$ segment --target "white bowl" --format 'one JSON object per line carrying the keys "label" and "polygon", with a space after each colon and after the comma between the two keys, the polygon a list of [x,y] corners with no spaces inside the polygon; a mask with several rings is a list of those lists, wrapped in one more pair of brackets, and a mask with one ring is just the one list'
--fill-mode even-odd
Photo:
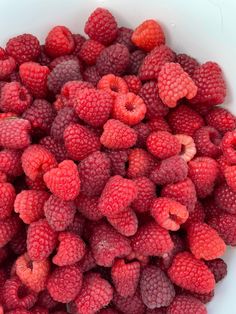
{"label": "white bowl", "polygon": [[[43,41],[49,29],[55,25],[67,25],[74,33],[83,32],[83,25],[91,11],[100,6],[110,9],[115,15],[121,25],[135,27],[146,18],[154,18],[160,21],[164,27],[167,35],[167,42],[178,52],[184,52],[193,56],[202,62],[209,60],[217,61],[222,67],[228,84],[228,94],[225,106],[236,115],[236,38],[235,34],[236,28],[235,14],[236,10],[236,1],[232,0],[150,0],[56,0],[0,0],[0,45],[4,45],[8,38],[25,32],[34,34]],[[228,276],[217,285],[215,297],[207,306],[209,314],[236,314],[236,249],[229,249],[224,258],[228,265]]]}

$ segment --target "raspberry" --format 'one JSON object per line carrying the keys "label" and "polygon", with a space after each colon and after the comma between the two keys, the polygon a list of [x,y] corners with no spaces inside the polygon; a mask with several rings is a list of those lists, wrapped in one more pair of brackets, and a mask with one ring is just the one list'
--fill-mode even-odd
{"label": "raspberry", "polygon": [[166,314],[166,308],[164,307],[160,308],[156,308],[152,310],[151,309],[147,309],[145,313],[146,314]]}
{"label": "raspberry", "polygon": [[12,184],[3,182],[5,183],[0,183],[0,193],[1,197],[0,202],[0,219],[5,219],[5,218],[10,216],[13,210],[14,202],[16,195],[15,190]]}
{"label": "raspberry", "polygon": [[214,200],[214,196],[210,196],[203,200],[203,203],[206,221],[208,222],[211,218],[216,217],[222,214],[223,210],[218,206],[216,204]]}
{"label": "raspberry", "polygon": [[97,8],[97,9],[93,11],[87,20],[85,26],[84,30],[85,32],[91,39],[96,40],[101,43],[105,45],[112,43],[115,39],[117,35],[117,23],[114,17],[111,13],[111,12],[106,9],[102,8]]}
{"label": "raspberry", "polygon": [[38,133],[48,133],[50,129],[55,116],[55,113],[50,103],[45,100],[40,99],[36,99],[30,107],[23,113],[22,117],[30,122],[32,126],[33,131],[37,134]]}
{"label": "raspberry", "polygon": [[84,121],[88,124],[94,127],[98,127],[103,125],[109,118],[113,105],[113,98],[110,93],[93,89],[84,89],[79,92],[74,100],[74,108],[76,113],[80,119]]}
{"label": "raspberry", "polygon": [[135,178],[134,182],[138,190],[138,193],[136,198],[132,203],[132,208],[137,212],[146,212],[149,210],[153,200],[156,196],[156,188],[154,183],[149,179],[145,177],[140,177],[136,179]]}
{"label": "raspberry", "polygon": [[51,60],[51,59],[46,53],[45,49],[45,45],[41,45],[40,48],[40,53],[38,58],[38,62],[42,65],[48,66],[50,64]]}
{"label": "raspberry", "polygon": [[118,259],[120,260],[116,260],[112,267],[111,272],[112,280],[117,292],[120,296],[124,297],[133,296],[135,293],[138,285],[140,274],[140,263],[136,261],[129,263],[124,263],[126,262],[122,259]]}
{"label": "raspberry", "polygon": [[104,279],[97,273],[87,273],[84,277],[82,288],[75,300],[76,308],[77,306],[77,311],[81,314],[96,313],[111,302],[113,294],[113,289],[109,282]]}
{"label": "raspberry", "polygon": [[22,283],[18,277],[12,277],[5,282],[3,289],[3,296],[6,308],[6,309],[11,310],[15,310],[11,312],[13,313],[11,314],[18,314],[18,313],[22,314],[22,312],[17,312],[17,308],[25,309],[29,309],[30,308],[36,303],[37,299],[37,294],[29,289],[25,286]]}
{"label": "raspberry", "polygon": [[206,294],[202,294],[190,292],[186,290],[181,289],[184,291],[182,293],[187,296],[193,297],[197,299],[203,303],[204,304],[206,304],[210,302],[214,296],[215,293],[213,289],[211,292],[210,292]]}
{"label": "raspberry", "polygon": [[38,177],[34,180],[31,180],[29,177],[25,176],[25,180],[27,188],[30,189],[34,190],[43,191],[47,189],[47,188],[43,180],[43,177]]}
{"label": "raspberry", "polygon": [[141,122],[133,127],[137,134],[137,139],[136,146],[139,148],[145,148],[146,146],[146,141],[151,131],[149,125],[147,123],[143,123]]}
{"label": "raspberry", "polygon": [[128,87],[129,91],[130,92],[136,94],[138,94],[142,86],[142,84],[140,80],[137,76],[133,75],[126,75],[123,77]]}
{"label": "raspberry", "polygon": [[223,108],[218,107],[214,108],[205,116],[207,124],[215,128],[220,132],[224,134],[225,133],[229,131],[233,131],[236,127],[236,118],[227,110]]}
{"label": "raspberry", "polygon": [[46,53],[50,56],[55,58],[56,57],[64,55],[69,54],[74,51],[75,45],[74,39],[72,34],[68,28],[64,26],[55,26],[55,27],[51,29],[46,38],[45,43],[45,47]]}
{"label": "raspberry", "polygon": [[132,42],[138,47],[146,51],[150,51],[157,46],[159,46],[163,44],[165,44],[165,36],[162,28],[159,23],[154,20],[149,19],[143,22],[135,29],[132,35]]}
{"label": "raspberry", "polygon": [[20,255],[26,252],[27,250],[26,240],[27,236],[26,231],[26,227],[27,226],[23,225],[11,240],[9,243],[9,245],[11,249],[15,254]]}
{"label": "raspberry", "polygon": [[115,293],[113,298],[113,302],[118,310],[122,311],[123,313],[130,314],[144,314],[145,312],[145,307],[144,303],[143,303],[139,292],[136,292],[134,296],[128,297],[123,297],[121,296],[117,293]]}
{"label": "raspberry", "polygon": [[158,131],[162,131],[171,132],[170,128],[164,117],[160,116],[155,118],[154,118],[148,121],[146,125],[148,125],[150,132]]}
{"label": "raspberry", "polygon": [[223,255],[226,249],[226,246],[224,242],[215,230],[206,224],[201,222],[191,223],[187,231],[188,233],[188,241],[191,252],[195,255],[196,258],[200,259],[211,260],[219,257]]}
{"label": "raspberry", "polygon": [[98,209],[98,202],[99,198],[97,197],[86,196],[80,193],[80,194],[75,201],[77,209],[82,215],[88,219],[93,221],[97,221],[101,219],[103,216]]}
{"label": "raspberry", "polygon": [[100,149],[100,142],[98,137],[91,131],[86,127],[78,124],[72,124],[72,123],[67,127],[65,128],[64,135],[64,140],[67,151],[71,158],[77,161],[83,160],[85,158],[92,153]]}
{"label": "raspberry", "polygon": [[72,34],[73,36],[74,41],[75,45],[75,47],[72,53],[73,55],[78,56],[80,50],[83,44],[86,40],[85,37],[80,34]]}
{"label": "raspberry", "polygon": [[62,231],[66,229],[73,221],[76,209],[74,203],[73,203],[69,201],[62,200],[53,195],[51,195],[44,205],[44,212],[47,220],[49,224],[53,230],[58,231]]}
{"label": "raspberry", "polygon": [[179,106],[173,110],[171,112],[168,117],[168,122],[173,132],[178,134],[185,134],[191,136],[195,133],[195,131],[204,125],[204,122],[202,117],[189,107],[185,105],[181,105]]}
{"label": "raspberry", "polygon": [[25,254],[19,257],[16,261],[16,273],[24,285],[25,285],[31,289],[36,292],[40,292],[46,288],[46,281],[47,281],[50,269],[50,262],[46,259],[42,261],[31,261],[26,252]]}
{"label": "raspberry", "polygon": [[236,216],[227,213],[223,213],[217,217],[213,217],[213,218],[209,220],[209,225],[215,229],[219,234],[227,245],[235,246],[236,244]]}
{"label": "raspberry", "polygon": [[[90,239],[90,244],[92,251],[94,257],[97,264],[98,265],[106,267],[111,267],[113,263],[114,259],[119,257],[121,258],[126,256],[131,253],[131,248],[128,239],[123,236],[110,226],[105,223],[96,225],[93,229],[93,232]],[[103,244],[106,243],[106,245]]]}
{"label": "raspberry", "polygon": [[104,215],[109,217],[122,212],[126,209],[137,196],[137,188],[134,182],[128,179],[122,178],[121,176],[117,175],[110,178],[107,182],[104,188],[99,201],[99,211]]}
{"label": "raspberry", "polygon": [[138,227],[138,220],[136,215],[134,211],[129,208],[128,207],[125,211],[115,214],[111,216],[107,217],[108,222],[121,234],[127,237],[134,235],[137,231]]}
{"label": "raspberry", "polygon": [[1,131],[0,136],[0,146],[11,149],[22,149],[28,146],[31,142],[30,135],[31,126],[29,121],[24,119],[13,117],[10,118],[0,119],[0,127]]}
{"label": "raspberry", "polygon": [[98,71],[100,75],[113,74],[119,76],[121,76],[125,71],[129,63],[129,51],[126,46],[122,45],[123,44],[116,43],[102,50],[99,56],[98,55],[96,66]]}
{"label": "raspberry", "polygon": [[176,255],[172,264],[168,271],[168,274],[172,282],[179,286],[192,292],[200,293],[205,294],[203,293],[208,293],[214,289],[215,283],[214,276],[208,268],[203,261],[196,259],[191,253],[187,252],[183,252]]}
{"label": "raspberry", "polygon": [[217,162],[213,159],[209,157],[197,157],[189,162],[188,164],[189,168],[189,176],[191,180],[192,180],[195,186],[198,197],[203,198],[209,195],[213,190],[216,178],[217,178],[219,171]]}
{"label": "raspberry", "polygon": [[1,220],[0,229],[0,248],[4,247],[15,235],[19,230],[20,228],[20,221],[18,217],[16,216],[11,216],[9,217],[8,217],[3,220]]}
{"label": "raspberry", "polygon": [[7,78],[12,74],[16,67],[16,63],[15,59],[10,56],[8,56],[4,49],[0,47],[0,80],[6,79]]}
{"label": "raspberry", "polygon": [[77,212],[74,216],[74,218],[72,222],[73,223],[70,223],[66,230],[70,232],[74,233],[78,235],[82,235],[83,231],[84,231],[85,219],[83,216],[78,213]]}
{"label": "raspberry", "polygon": [[83,79],[87,82],[91,84],[96,87],[98,83],[101,78],[101,76],[98,71],[96,67],[97,66],[90,66],[92,67],[87,67],[83,73]]}
{"label": "raspberry", "polygon": [[57,162],[61,162],[66,159],[68,157],[66,149],[63,143],[58,142],[53,138],[50,136],[46,136],[40,140],[39,144],[46,148],[46,149],[54,155],[57,161]]}
{"label": "raspberry", "polygon": [[115,42],[126,46],[130,52],[134,51],[135,49],[135,47],[131,40],[132,34],[133,34],[133,30],[129,28],[125,27],[119,27],[117,32],[117,36]]}
{"label": "raspberry", "polygon": [[148,256],[160,256],[171,251],[173,247],[173,243],[170,236],[168,231],[157,224],[153,222],[151,222],[139,227],[137,233],[131,238],[131,244],[132,248],[136,253]]}
{"label": "raspberry", "polygon": [[212,127],[207,126],[203,126],[195,132],[194,136],[194,140],[197,149],[198,155],[210,157],[214,158],[218,157],[221,153],[221,150],[219,146],[221,139],[220,133],[214,128]]}
{"label": "raspberry", "polygon": [[63,62],[68,61],[75,61],[80,63],[80,61],[76,56],[72,55],[65,55],[63,56],[58,57],[54,59],[52,59],[54,60],[50,62],[49,66],[52,71],[55,67]]}
{"label": "raspberry", "polygon": [[118,314],[118,313],[115,309],[108,307],[110,308],[105,308],[100,311],[99,310],[99,314]]}
{"label": "raspberry", "polygon": [[27,248],[28,254],[31,260],[36,261],[41,261],[48,257],[52,252],[56,246],[57,236],[56,232],[53,231],[46,220],[47,219],[41,219],[37,221],[30,224],[28,229],[27,238]]}
{"label": "raspberry", "polygon": [[175,296],[175,292],[174,287],[168,278],[162,270],[155,266],[148,266],[143,269],[140,281],[140,288],[142,299],[145,305],[150,309],[158,308],[164,306],[169,306]]}
{"label": "raspberry", "polygon": [[96,62],[97,58],[101,52],[105,47],[99,42],[91,39],[84,42],[80,50],[78,55],[86,64],[90,65],[94,65]]}
{"label": "raspberry", "polygon": [[231,214],[235,214],[236,212],[236,192],[231,189],[227,184],[222,184],[216,188],[214,192],[215,202],[217,206]]}
{"label": "raspberry", "polygon": [[162,161],[161,162],[151,173],[150,175],[150,179],[156,184],[162,185],[174,183],[185,180],[187,176],[188,172],[188,166],[186,162],[179,156],[173,156],[169,158]]}
{"label": "raspberry", "polygon": [[82,89],[89,89],[93,88],[93,85],[90,83],[83,81],[78,80],[74,81],[70,81],[64,84],[61,90],[61,95],[65,97],[69,100],[73,99]]}
{"label": "raspberry", "polygon": [[22,167],[25,173],[31,180],[35,180],[38,177],[40,177],[45,173],[52,168],[57,166],[57,163],[54,156],[46,149],[43,146],[36,144],[30,146],[23,152],[21,160],[22,162]]}
{"label": "raspberry", "polygon": [[167,313],[170,314],[180,314],[178,313],[185,314],[193,313],[200,314],[207,314],[207,310],[203,303],[196,298],[195,298],[191,296],[179,295],[175,297],[172,303],[169,307]]}
{"label": "raspberry", "polygon": [[5,113],[0,113],[0,121],[1,121],[7,118],[15,118],[18,116],[16,114],[9,112]]}
{"label": "raspberry", "polygon": [[128,163],[129,161],[127,172],[127,176],[131,178],[135,178],[143,176],[149,176],[149,175],[155,164],[155,160],[154,160],[153,156],[143,149],[135,148],[131,150],[131,151],[128,158]]}
{"label": "raspberry", "polygon": [[146,55],[146,53],[144,51],[140,50],[136,50],[130,54],[129,63],[129,64],[127,68],[127,73],[133,75],[137,75],[139,71],[139,69]]}
{"label": "raspberry", "polygon": [[180,64],[180,65],[186,73],[187,72],[190,77],[192,77],[196,69],[200,66],[197,60],[192,57],[191,57],[188,55],[183,53],[181,54],[177,54],[176,57],[176,62]]}
{"label": "raspberry", "polygon": [[164,187],[163,188],[161,192],[161,196],[169,198],[174,200],[186,206],[189,212],[193,212],[197,200],[195,187],[192,181],[188,178],[184,180],[176,183],[169,184]]}
{"label": "raspberry", "polygon": [[182,224],[187,220],[189,215],[186,206],[185,206],[178,202],[174,200],[164,197],[155,198],[151,206],[151,214],[158,224],[165,229],[175,231],[179,229],[181,224]]}
{"label": "raspberry", "polygon": [[222,280],[227,274],[227,264],[222,259],[218,258],[210,261],[206,261],[206,264],[211,271],[214,275],[216,283]]}
{"label": "raspberry", "polygon": [[15,309],[11,311],[5,312],[8,314],[29,314],[32,312],[25,310],[27,309],[16,308],[18,309]]}
{"label": "raspberry", "polygon": [[160,46],[155,47],[144,59],[139,69],[139,76],[142,81],[150,80],[154,79],[156,80],[160,71],[162,66],[167,62],[173,62],[175,58],[175,55],[173,51],[168,47],[164,45],[160,45]]}
{"label": "raspberry", "polygon": [[80,290],[82,286],[82,274],[80,270],[77,266],[73,265],[69,266],[64,266],[55,268],[55,269],[50,276],[47,282],[47,288],[52,298],[58,302],[67,303],[75,299],[75,298],[80,291]]}
{"label": "raspberry", "polygon": [[48,309],[43,307],[37,306],[36,306],[32,308],[31,311],[32,314],[47,314],[49,313]]}
{"label": "raspberry", "polygon": [[4,112],[12,112],[18,114],[20,114],[24,112],[31,103],[32,102],[32,98],[27,89],[19,83],[17,82],[13,82],[9,83],[6,83],[2,89],[1,88],[0,109]]}
{"label": "raspberry", "polygon": [[7,178],[6,174],[0,171],[0,183],[3,183],[7,182]]}
{"label": "raspberry", "polygon": [[44,212],[43,208],[44,204],[48,199],[50,195],[46,191],[28,190],[23,190],[17,195],[15,200],[14,205],[15,212],[19,214],[19,216],[23,221],[25,224],[29,224],[40,219],[44,217]]}
{"label": "raspberry", "polygon": [[192,137],[184,134],[176,134],[175,136],[179,141],[181,144],[181,152],[180,156],[187,162],[189,162],[195,155],[197,151],[196,148],[196,146]]}
{"label": "raspberry", "polygon": [[225,176],[226,181],[229,187],[235,192],[236,192],[236,165],[232,166],[228,166],[226,169],[224,174]]}
{"label": "raspberry", "polygon": [[137,135],[135,131],[131,128],[119,120],[111,119],[104,124],[103,128],[104,130],[102,135],[100,139],[101,143],[106,147],[112,149],[125,149],[131,147],[136,143],[137,139]]}
{"label": "raspberry", "polygon": [[228,163],[236,164],[236,153],[235,149],[236,141],[236,130],[235,130],[231,132],[227,132],[224,136],[221,142],[221,148],[226,159]]}
{"label": "raspberry", "polygon": [[38,57],[40,53],[40,44],[37,38],[31,34],[23,34],[12,38],[7,42],[6,46],[6,50],[7,54],[15,59],[18,64],[21,64],[25,62],[32,61],[36,60]]}
{"label": "raspberry", "polygon": [[206,62],[197,68],[194,73],[192,77],[197,87],[197,93],[195,97],[191,99],[191,103],[195,104],[200,103],[204,103],[207,105],[215,105],[223,103],[226,95],[226,85],[223,76],[222,71],[218,64],[213,62]]}
{"label": "raspberry", "polygon": [[42,98],[46,96],[47,92],[47,79],[50,71],[48,67],[46,66],[41,66],[40,64],[33,62],[27,62],[20,65],[19,71],[20,77],[23,83],[33,96],[37,98]]}
{"label": "raspberry", "polygon": [[117,95],[121,93],[124,94],[128,93],[129,90],[125,80],[122,78],[113,74],[106,74],[108,75],[104,75],[99,81],[97,85],[97,88],[109,92],[115,99]]}
{"label": "raspberry", "polygon": [[97,266],[95,262],[94,258],[91,251],[89,250],[87,250],[84,256],[77,264],[80,268],[83,273],[88,271],[96,267]]}
{"label": "raspberry", "polygon": [[54,308],[57,304],[57,302],[53,300],[48,291],[49,290],[44,290],[38,294],[38,298],[37,305],[43,307],[47,308],[48,310]]}

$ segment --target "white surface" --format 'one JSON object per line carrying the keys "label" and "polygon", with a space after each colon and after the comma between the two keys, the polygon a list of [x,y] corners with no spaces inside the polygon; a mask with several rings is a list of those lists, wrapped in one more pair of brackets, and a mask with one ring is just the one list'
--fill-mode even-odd
{"label": "white surface", "polygon": [[[84,23],[90,12],[98,6],[102,6],[112,10],[121,25],[134,27],[146,18],[155,18],[161,22],[165,29],[167,36],[167,41],[176,51],[188,53],[195,57],[200,61],[214,60],[222,66],[229,88],[227,100],[225,104],[227,108],[236,114],[236,34],[236,22],[235,18],[236,6],[236,1],[230,0],[115,0],[0,0],[0,45],[4,44],[9,37],[26,32],[31,32],[43,40],[49,29],[55,25],[66,25],[74,32],[82,32]],[[236,249],[229,249],[225,257],[228,264],[229,274],[216,288],[216,295],[213,301],[208,305],[209,314],[236,314]]]}

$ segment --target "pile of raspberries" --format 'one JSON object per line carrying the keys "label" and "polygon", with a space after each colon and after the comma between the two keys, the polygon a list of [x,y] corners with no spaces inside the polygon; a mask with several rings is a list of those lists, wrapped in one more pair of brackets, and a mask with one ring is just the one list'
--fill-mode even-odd
{"label": "pile of raspberries", "polygon": [[145,21],[134,30],[118,26],[114,16],[105,8],[97,8],[88,18],[84,30],[89,39],[79,34],[73,34],[66,26],[55,26],[47,35],[43,46],[32,34],[23,34],[10,39],[4,49],[0,48],[0,282],[0,314],[11,314],[76,314],[207,314],[206,303],[213,299],[215,284],[227,274],[227,266],[221,257],[225,253],[226,245],[236,246],[236,119],[228,110],[217,106],[225,101],[226,86],[221,69],[217,63],[211,61],[201,64],[189,55],[176,53],[165,44],[165,35],[159,23],[151,19]]}

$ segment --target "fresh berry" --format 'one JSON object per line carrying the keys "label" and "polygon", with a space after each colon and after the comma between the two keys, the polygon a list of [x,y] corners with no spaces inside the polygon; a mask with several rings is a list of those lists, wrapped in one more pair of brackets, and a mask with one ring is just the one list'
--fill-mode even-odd
{"label": "fresh berry", "polygon": [[232,164],[236,164],[236,153],[235,149],[236,141],[236,130],[235,130],[231,132],[227,132],[224,136],[221,142],[221,148],[225,157],[227,161],[228,162]]}
{"label": "fresh berry", "polygon": [[83,195],[81,192],[80,195],[76,198],[75,202],[78,212],[79,212],[86,218],[93,221],[97,221],[101,219],[103,216],[98,209],[99,198],[98,197],[94,197]]}
{"label": "fresh berry", "polygon": [[90,83],[84,81],[78,80],[74,80],[76,81],[69,81],[63,85],[62,89],[61,90],[61,95],[65,97],[66,99],[71,100],[83,89],[92,89],[93,87],[94,86]]}
{"label": "fresh berry", "polygon": [[46,136],[39,141],[39,144],[46,148],[49,151],[54,155],[57,161],[57,162],[61,162],[66,159],[68,159],[68,155],[65,147],[63,144],[63,143],[58,142],[53,138],[50,136]]}
{"label": "fresh berry", "polygon": [[[55,67],[63,62],[68,61],[76,61],[80,63],[80,61],[76,56],[72,55],[65,55],[58,57],[52,60],[49,65],[49,66],[52,71]],[[82,65],[81,66],[82,68]]]}
{"label": "fresh berry", "polygon": [[223,134],[229,131],[233,131],[236,127],[236,118],[227,110],[223,108],[218,107],[214,108],[205,116],[207,124],[213,127]]}
{"label": "fresh berry", "polygon": [[121,44],[125,45],[128,49],[130,52],[134,51],[136,47],[134,45],[131,39],[133,32],[133,30],[129,28],[125,27],[119,27],[117,32],[117,36],[115,42]]}
{"label": "fresh berry", "polygon": [[137,232],[138,226],[138,221],[137,217],[135,213],[131,208],[127,208],[126,210],[108,217],[107,218],[108,222],[121,234],[127,237],[132,236]]}
{"label": "fresh berry", "polygon": [[137,76],[133,75],[126,75],[123,77],[128,87],[129,92],[136,94],[138,94],[142,86],[142,84],[140,80]]}
{"label": "fresh berry", "polygon": [[25,176],[25,182],[28,189],[36,190],[39,191],[43,191],[47,190],[47,188],[43,180],[43,177],[38,177],[34,180],[31,180],[29,177]]}
{"label": "fresh berry", "polygon": [[6,50],[7,54],[15,59],[18,64],[21,64],[25,62],[32,61],[36,60],[40,53],[40,45],[39,41],[36,37],[31,34],[23,34],[12,38],[7,42],[6,46]]}
{"label": "fresh berry", "polygon": [[155,165],[155,161],[152,155],[147,152],[146,150],[137,148],[133,148],[135,149],[132,149],[128,157],[128,163],[127,176],[130,178],[135,178],[143,176],[147,176],[148,177],[152,169],[153,169]]}
{"label": "fresh berry", "polygon": [[127,68],[127,73],[131,75],[137,75],[139,71],[139,69],[146,55],[146,53],[144,51],[140,50],[136,50],[130,54],[129,63],[128,67]]}
{"label": "fresh berry", "polygon": [[214,289],[215,284],[215,280],[213,275],[204,262],[195,258],[191,253],[187,252],[183,252],[177,254],[174,259],[172,264],[168,271],[168,274],[172,282],[181,287],[190,291],[205,294],[203,293],[208,293]]}
{"label": "fresh berry", "polygon": [[3,182],[4,183],[0,183],[0,196],[1,194],[0,203],[0,220],[5,219],[5,218],[10,216],[13,210],[16,193],[13,185],[9,183]]}
{"label": "fresh berry", "polygon": [[145,148],[146,146],[146,141],[148,137],[151,132],[151,130],[148,124],[146,123],[141,122],[133,127],[137,134],[137,139],[136,146],[139,148]]}
{"label": "fresh berry", "polygon": [[203,156],[209,157],[216,158],[221,154],[221,150],[219,146],[221,139],[220,133],[214,128],[209,126],[203,126],[196,131],[193,138],[196,145],[196,150],[197,148],[198,155]]}
{"label": "fresh berry", "polygon": [[214,195],[208,197],[203,200],[203,204],[205,215],[205,219],[207,223],[211,218],[216,217],[220,215],[224,212],[216,203],[214,199]]}
{"label": "fresh berry", "polygon": [[57,305],[57,302],[54,300],[53,300],[48,291],[49,290],[44,290],[38,294],[38,298],[37,305],[43,307],[47,308],[49,310],[53,308]]}
{"label": "fresh berry", "polygon": [[19,231],[20,227],[20,221],[18,217],[16,216],[11,216],[1,220],[0,229],[0,248],[5,246],[16,234]]}
{"label": "fresh berry", "polygon": [[117,95],[121,93],[124,94],[128,93],[129,90],[126,81],[122,78],[113,74],[106,74],[108,75],[104,75],[99,81],[97,85],[97,88],[109,92],[115,99]]}
{"label": "fresh berry", "polygon": [[14,58],[10,56],[8,56],[4,49],[0,47],[0,80],[6,79],[7,78],[12,74],[16,67],[16,62]]}
{"label": "fresh berry", "polygon": [[9,245],[11,249],[15,254],[20,255],[26,252],[27,250],[26,239],[27,241],[27,228],[26,226],[21,224],[21,228],[19,230],[14,236],[9,243]]}
{"label": "fresh berry", "polygon": [[164,117],[160,116],[155,118],[154,118],[148,121],[146,124],[149,128],[151,132],[158,131],[162,131],[171,132],[171,130],[167,122]]}
{"label": "fresh berry", "polygon": [[87,67],[83,73],[83,78],[86,82],[91,84],[95,87],[96,87],[101,78],[101,76],[98,71],[96,67],[97,66],[89,66],[91,67]]}
{"label": "fresh berry", "polygon": [[209,225],[215,229],[222,238],[226,244],[227,245],[235,246],[236,244],[236,216],[231,214],[225,213],[223,213],[217,217],[213,217],[213,218],[209,220]]}
{"label": "fresh berry", "polygon": [[181,151],[180,156],[187,162],[189,162],[195,155],[197,153],[196,146],[192,137],[184,134],[176,134],[175,136],[179,141],[181,145]]}
{"label": "fresh berry", "polygon": [[226,181],[229,187],[235,192],[236,192],[236,165],[232,166],[229,166],[226,168],[224,173]]}
{"label": "fresh berry", "polygon": [[0,183],[4,183],[7,182],[7,175],[1,171],[0,172]]}
{"label": "fresh berry", "polygon": [[167,311],[167,314],[180,314],[178,313],[185,314],[193,313],[200,314],[207,314],[207,310],[203,303],[196,298],[195,298],[191,296],[179,295],[175,297],[173,301],[169,307]]}
{"label": "fresh berry", "polygon": [[49,312],[47,308],[42,307],[38,306],[34,306],[31,310],[31,314],[49,314]]}
{"label": "fresh berry", "polygon": [[214,275],[216,283],[222,280],[227,274],[227,265],[224,261],[223,259],[218,258],[210,261],[206,261],[206,264],[210,270],[211,270]]}
{"label": "fresh berry", "polygon": [[153,200],[156,196],[156,189],[155,185],[151,180],[146,177],[140,177],[136,179],[134,179],[134,182],[138,190],[137,196],[133,202],[132,203],[132,207],[136,212],[140,212],[140,213],[149,211],[150,208]]}
{"label": "fresh berry", "polygon": [[85,224],[85,219],[81,214],[77,213],[76,213],[72,222],[73,223],[70,223],[66,230],[73,233],[78,235],[81,236],[84,230]]}
{"label": "fresh berry", "polygon": [[106,9],[102,8],[97,8],[97,9],[93,11],[86,22],[84,30],[87,35],[92,39],[102,43],[102,44],[107,45],[113,42],[115,39],[117,35],[117,23],[114,17],[111,12]]}
{"label": "fresh berry", "polygon": [[122,313],[131,314],[144,314],[145,312],[145,306],[141,298],[141,296],[139,292],[137,291],[134,296],[128,297],[123,297],[121,296],[117,293],[114,294],[113,298],[113,302],[118,310],[122,311]]}
{"label": "fresh berry", "polygon": [[107,148],[106,152],[111,162],[111,174],[114,175],[119,175],[125,177],[127,172],[127,166],[128,158],[130,151],[129,149],[123,150],[108,150]]}
{"label": "fresh berry", "polygon": [[215,202],[217,206],[231,214],[235,214],[236,212],[236,192],[231,189],[227,184],[222,184],[215,189],[214,194]]}
{"label": "fresh berry", "polygon": [[80,50],[78,55],[86,64],[90,65],[94,65],[96,62],[97,58],[103,49],[105,48],[104,45],[99,42],[95,40],[90,39],[86,41],[85,41],[82,46]]}
{"label": "fresh berry", "polygon": [[192,77],[195,71],[199,66],[199,64],[196,59],[193,58],[186,54],[180,54],[176,55],[176,62],[180,64],[184,71],[188,73],[190,77]]}
{"label": "fresh berry", "polygon": [[85,37],[80,34],[72,34],[73,36],[74,41],[75,45],[74,49],[72,53],[72,55],[74,55],[78,57],[79,52],[83,44],[86,40]]}

